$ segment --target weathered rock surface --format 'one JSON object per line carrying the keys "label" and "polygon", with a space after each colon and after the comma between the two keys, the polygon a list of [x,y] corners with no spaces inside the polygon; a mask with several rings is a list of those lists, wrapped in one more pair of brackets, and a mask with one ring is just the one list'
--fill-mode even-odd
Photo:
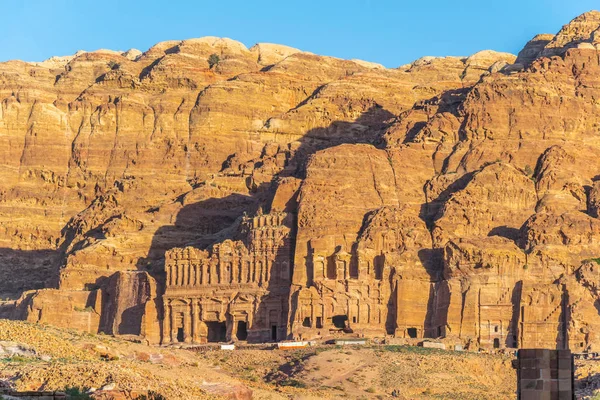
{"label": "weathered rock surface", "polygon": [[592,332],[597,321],[593,260],[600,257],[598,220],[600,163],[599,56],[600,12],[589,12],[575,19],[556,35],[537,35],[517,56],[485,50],[468,57],[425,57],[393,70],[366,62],[319,56],[284,46],[260,43],[249,49],[237,41],[212,37],[159,43],[143,53],[99,50],[33,63],[10,61],[0,65],[0,295],[11,298],[0,307],[1,315],[92,331],[142,336],[152,342],[202,342],[208,340],[273,340],[322,337],[340,330],[359,334],[410,337],[456,336],[471,346],[600,347]]}

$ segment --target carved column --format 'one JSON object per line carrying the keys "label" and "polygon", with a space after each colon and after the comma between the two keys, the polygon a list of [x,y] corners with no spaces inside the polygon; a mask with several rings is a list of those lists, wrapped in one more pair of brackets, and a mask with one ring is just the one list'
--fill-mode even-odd
{"label": "carved column", "polygon": [[210,283],[211,285],[215,285],[217,282],[217,273],[216,268],[217,270],[217,265],[216,265],[211,262],[209,267],[210,269]]}
{"label": "carved column", "polygon": [[202,269],[201,280],[202,285],[208,285],[209,283],[209,279],[208,274],[209,272],[208,261],[202,261],[201,268]]}
{"label": "carved column", "polygon": [[214,284],[219,284],[221,281],[221,277],[220,262],[218,261],[212,264],[212,273],[211,282]]}
{"label": "carved column", "polygon": [[257,275],[256,283],[260,284],[262,282],[263,272],[264,267],[262,259],[261,259],[258,261],[257,272],[258,277]]}
{"label": "carved column", "polygon": [[190,306],[188,304],[185,308],[185,312],[183,314],[184,339],[185,344],[186,343],[190,343],[192,338],[191,335],[191,314]]}
{"label": "carved column", "polygon": [[248,263],[246,258],[242,258],[241,260],[240,258],[240,264],[239,268],[238,281],[240,283],[245,283],[245,280],[247,276],[247,272],[246,270]]}
{"label": "carved column", "polygon": [[175,314],[173,310],[173,308],[170,304],[169,309],[170,307],[170,317],[171,315],[170,322],[170,340],[172,344],[176,341],[177,335],[175,324]]}
{"label": "carved column", "polygon": [[261,259],[262,257],[262,267],[263,265],[261,280],[266,283],[267,281],[267,271],[268,267],[267,262],[267,258],[265,255],[265,253],[263,253]]}
{"label": "carved column", "polygon": [[189,284],[189,263],[186,263],[182,266],[183,270],[183,281],[182,285],[184,286],[188,286]]}
{"label": "carved column", "polygon": [[236,319],[234,315],[232,315],[230,319],[232,324],[231,327],[231,334],[230,338],[227,339],[232,340],[238,339],[237,338],[237,323]]}
{"label": "carved column", "polygon": [[350,300],[348,299],[346,302],[346,307],[347,311],[346,313],[348,318],[347,323],[350,324],[352,320],[352,309]]}
{"label": "carved column", "polygon": [[229,280],[231,284],[236,283],[237,281],[237,273],[239,262],[240,262],[239,259],[235,258],[233,258],[231,263],[230,280]]}
{"label": "carved column", "polygon": [[172,330],[171,326],[171,314],[170,305],[166,304],[167,300],[165,300],[164,313],[163,323],[162,338],[161,337],[162,341],[163,344],[172,342],[172,338],[171,334]]}
{"label": "carved column", "polygon": [[198,307],[197,300],[193,299],[192,301],[191,308],[191,322],[192,338],[192,342],[194,343],[198,343]]}
{"label": "carved column", "polygon": [[265,269],[265,282],[269,282],[271,273],[271,269],[273,266],[268,256],[265,259],[266,268]]}

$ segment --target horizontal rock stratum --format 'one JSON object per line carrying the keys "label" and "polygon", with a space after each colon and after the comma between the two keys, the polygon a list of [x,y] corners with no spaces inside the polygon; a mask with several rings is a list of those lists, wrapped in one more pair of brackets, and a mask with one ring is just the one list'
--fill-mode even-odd
{"label": "horizontal rock stratum", "polygon": [[600,12],[589,12],[566,24],[557,35],[537,35],[517,56],[485,50],[468,57],[426,57],[393,70],[378,64],[320,56],[281,45],[258,44],[249,49],[237,41],[212,37],[159,43],[145,52],[100,50],[34,63],[15,61],[0,63],[0,242],[0,316],[96,332],[141,336],[151,343],[196,342],[231,340],[262,341],[323,338],[336,331],[368,336],[453,337],[472,347],[570,347],[573,351],[599,350],[600,192]]}

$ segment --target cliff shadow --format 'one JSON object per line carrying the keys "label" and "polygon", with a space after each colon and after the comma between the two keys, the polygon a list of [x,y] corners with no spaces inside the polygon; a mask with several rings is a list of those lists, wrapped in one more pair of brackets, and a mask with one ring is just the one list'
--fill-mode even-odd
{"label": "cliff shadow", "polygon": [[[385,131],[397,117],[376,102],[353,121],[333,121],[328,126],[313,128],[304,133],[302,137],[297,140],[298,146],[290,153],[285,162],[285,166],[281,172],[277,173],[271,183],[275,182],[280,177],[294,176],[301,179],[305,177],[307,162],[312,155],[319,151],[344,144],[370,144],[378,148],[383,148],[382,138]],[[222,171],[230,167],[232,158],[228,158],[222,165]],[[258,160],[254,167],[258,168],[262,167],[263,160]],[[264,153],[260,158],[264,158]]]}
{"label": "cliff shadow", "polygon": [[238,233],[238,227],[241,217],[246,214],[250,214],[256,211],[258,206],[257,201],[253,197],[235,193],[221,198],[211,198],[188,204],[184,204],[184,200],[180,199],[182,206],[177,213],[173,224],[161,226],[154,234],[147,256],[139,259],[137,265],[140,270],[146,270],[162,285],[164,281],[164,264],[166,251],[175,248],[192,247],[204,249],[215,243],[228,239],[234,239]]}
{"label": "cliff shadow", "polygon": [[[463,102],[472,87],[463,87],[463,88],[447,90],[433,97],[415,104],[412,108],[405,112],[408,113],[414,109],[418,104],[418,107],[437,107],[437,113],[442,113],[447,112],[452,114],[457,117],[460,117],[459,107]],[[427,126],[427,122],[417,122],[408,130],[402,143],[405,144],[413,142],[423,128]]]}
{"label": "cliff shadow", "polygon": [[45,250],[18,250],[7,248],[0,248],[0,300],[17,300],[25,291],[41,289],[49,287],[56,287],[57,282],[56,275],[57,266],[60,259],[60,251],[51,249]]}
{"label": "cliff shadow", "polygon": [[293,263],[295,251],[295,228],[292,227],[289,238],[289,246],[282,246],[277,249],[268,278],[262,285],[267,294],[258,303],[254,317],[257,326],[252,327],[253,332],[248,337],[248,342],[277,342],[288,338],[288,323],[290,315],[290,297],[292,281],[293,267]]}
{"label": "cliff shadow", "polygon": [[[395,116],[376,103],[353,122],[335,121],[326,127],[311,129],[298,141],[299,145],[286,157],[284,169],[273,175],[269,181],[254,185],[247,181],[246,185],[250,190],[250,195],[234,193],[221,198],[216,197],[188,203],[183,194],[179,200],[183,206],[175,215],[173,224],[164,225],[155,232],[147,256],[140,258],[137,263],[138,269],[150,272],[157,282],[159,319],[163,318],[161,297],[165,289],[165,253],[170,249],[190,246],[195,248],[206,249],[212,245],[228,239],[241,239],[240,223],[244,215],[254,215],[259,209],[270,210],[278,180],[283,177],[291,176],[301,178],[305,177],[306,163],[310,156],[321,150],[340,145],[362,143],[376,145],[391,121]],[[287,337],[287,326],[290,310],[290,290],[294,265],[294,250],[292,245],[290,254],[278,253],[268,280],[260,285],[266,290],[266,294],[258,304],[256,312],[260,340],[281,340]],[[295,201],[291,198],[285,208],[293,219],[291,244],[295,244],[296,208]],[[228,168],[235,156],[231,155],[223,162],[221,172]],[[254,170],[263,167],[265,153],[254,165]],[[249,176],[242,174],[236,177],[248,180]],[[230,326],[227,334],[232,337],[232,331]],[[253,338],[251,334],[247,339],[252,342]],[[207,180],[202,185],[212,184]],[[275,310],[280,310],[275,317]]]}

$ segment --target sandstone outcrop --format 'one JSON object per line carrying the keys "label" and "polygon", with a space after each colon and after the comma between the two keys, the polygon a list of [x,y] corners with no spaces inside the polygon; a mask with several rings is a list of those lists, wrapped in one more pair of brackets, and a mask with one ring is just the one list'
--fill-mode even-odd
{"label": "sandstone outcrop", "polygon": [[517,56],[485,50],[468,57],[425,57],[393,70],[372,63],[319,56],[285,46],[260,43],[249,49],[239,42],[212,37],[159,43],[145,52],[83,52],[38,63],[0,62],[0,288],[2,315],[90,331],[143,337],[153,344],[228,340],[264,341],[346,334],[409,337],[455,336],[472,347],[571,347],[581,351],[598,348],[595,275],[598,256],[600,150],[598,107],[600,66],[597,46],[600,14],[593,11],[573,20],[556,35],[537,35]]}

